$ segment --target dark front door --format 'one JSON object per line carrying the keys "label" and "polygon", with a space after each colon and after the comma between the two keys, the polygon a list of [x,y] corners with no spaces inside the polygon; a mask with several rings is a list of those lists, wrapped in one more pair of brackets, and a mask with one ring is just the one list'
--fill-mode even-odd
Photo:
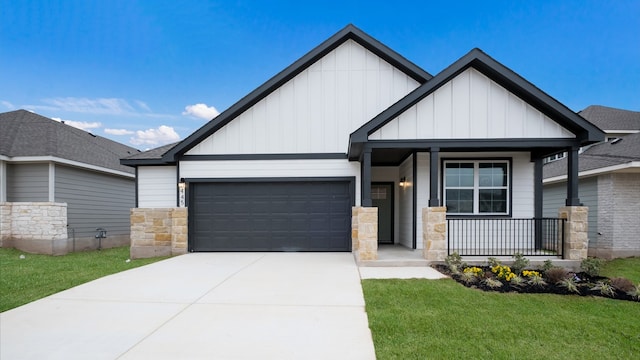
{"label": "dark front door", "polygon": [[378,208],[378,242],[382,244],[390,244],[394,243],[393,238],[393,220],[394,216],[393,212],[394,196],[393,198],[394,183],[388,182],[383,183],[372,183],[371,190],[372,206]]}
{"label": "dark front door", "polygon": [[191,251],[351,251],[351,208],[354,202],[353,195],[353,181],[245,181],[234,182],[191,183],[189,191],[189,247]]}

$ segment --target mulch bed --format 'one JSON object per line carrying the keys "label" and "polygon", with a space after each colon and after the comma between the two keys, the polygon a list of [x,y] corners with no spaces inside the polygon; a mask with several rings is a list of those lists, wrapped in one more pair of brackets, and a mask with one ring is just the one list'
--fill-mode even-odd
{"label": "mulch bed", "polygon": [[[602,297],[620,300],[635,301],[640,301],[640,299],[635,298],[622,291],[615,289],[613,296],[603,294],[598,290],[592,290],[598,281],[608,281],[610,278],[597,276],[593,277],[583,272],[569,272],[568,275],[574,278],[578,292],[571,292],[565,287],[555,284],[548,284],[541,286],[533,285],[525,283],[517,286],[511,284],[510,282],[498,279],[503,284],[501,287],[493,288],[486,285],[481,281],[477,281],[473,283],[467,283],[462,280],[460,275],[451,273],[447,265],[438,264],[432,266],[440,272],[449,276],[459,283],[467,287],[487,291],[506,293],[510,292],[523,293],[547,293],[563,295],[592,296]],[[485,273],[491,273],[490,267],[484,266],[477,266],[485,271]]]}

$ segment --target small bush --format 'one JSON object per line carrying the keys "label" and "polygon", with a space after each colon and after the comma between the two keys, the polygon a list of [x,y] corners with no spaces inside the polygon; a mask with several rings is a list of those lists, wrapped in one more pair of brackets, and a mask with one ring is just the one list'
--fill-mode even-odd
{"label": "small bush", "polygon": [[491,271],[496,274],[497,278],[499,279],[503,279],[507,281],[511,281],[512,278],[516,276],[511,270],[510,266],[498,265],[491,268]]}
{"label": "small bush", "polygon": [[549,270],[554,267],[552,260],[548,259],[546,260],[545,260],[542,267],[541,268],[542,272],[545,272]]}
{"label": "small bush", "polygon": [[515,253],[513,256],[514,260],[512,265],[511,268],[512,272],[519,274],[528,266],[529,266],[530,261],[524,257],[525,256],[521,253]]}
{"label": "small bush", "polygon": [[569,277],[569,273],[568,272],[565,268],[559,267],[552,267],[552,268],[545,272],[545,276],[548,281],[553,284],[556,284],[568,278]]}
{"label": "small bush", "polygon": [[478,278],[475,273],[471,272],[464,271],[458,276],[460,276],[460,280],[466,284],[470,284],[475,283],[478,279]]}
{"label": "small bush", "polygon": [[557,283],[558,285],[565,288],[570,292],[579,294],[579,290],[575,281],[573,278],[566,278]]}
{"label": "small bush", "polygon": [[599,276],[600,275],[600,271],[604,262],[604,260],[596,258],[589,258],[582,260],[580,267],[582,271],[593,277],[595,276]]}
{"label": "small bush", "polygon": [[608,283],[603,281],[599,281],[591,290],[595,291],[599,291],[603,296],[613,297],[615,294],[615,289],[612,285]]}
{"label": "small bush", "polygon": [[500,281],[496,279],[492,278],[488,278],[483,281],[483,282],[486,286],[492,289],[495,289],[503,286],[503,283]]}
{"label": "small bush", "polygon": [[631,290],[627,292],[627,294],[637,301],[640,301],[640,284],[637,285]]}
{"label": "small bush", "polygon": [[510,284],[514,286],[519,287],[525,284],[526,283],[525,279],[521,277],[516,275],[517,276],[512,277],[510,281]]}
{"label": "small bush", "polygon": [[625,278],[619,277],[615,278],[611,278],[611,285],[616,289],[626,293],[633,290],[635,286],[631,280]]}
{"label": "small bush", "polygon": [[455,252],[445,257],[445,262],[446,264],[449,268],[452,273],[456,274],[460,271],[458,270],[464,268],[468,265],[462,261],[462,257],[456,252]]}
{"label": "small bush", "polygon": [[546,281],[540,276],[538,275],[534,275],[530,277],[528,283],[534,286],[541,287],[543,287],[547,285]]}
{"label": "small bush", "polygon": [[497,258],[493,257],[488,257],[487,260],[489,267],[494,268],[492,267],[500,266],[501,264],[501,263]]}

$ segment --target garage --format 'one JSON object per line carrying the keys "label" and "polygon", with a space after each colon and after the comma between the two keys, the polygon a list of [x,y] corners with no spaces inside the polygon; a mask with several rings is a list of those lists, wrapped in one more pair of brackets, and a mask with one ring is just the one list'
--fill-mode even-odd
{"label": "garage", "polygon": [[228,181],[189,182],[189,251],[351,251],[351,208],[354,203],[354,182],[350,180],[315,180],[249,181],[243,179],[235,181]]}

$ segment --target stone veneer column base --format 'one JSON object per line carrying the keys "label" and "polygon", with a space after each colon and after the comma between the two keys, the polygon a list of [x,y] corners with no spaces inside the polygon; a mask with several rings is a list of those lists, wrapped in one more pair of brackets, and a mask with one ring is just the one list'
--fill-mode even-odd
{"label": "stone veneer column base", "polygon": [[422,209],[423,237],[424,246],[423,251],[423,257],[428,260],[441,261],[445,260],[447,251],[446,236],[446,207],[428,207]]}
{"label": "stone veneer column base", "polygon": [[559,209],[559,218],[567,220],[565,226],[565,236],[563,252],[563,258],[569,260],[581,260],[587,258],[588,254],[588,207],[582,206],[566,206]]}
{"label": "stone veneer column base", "polygon": [[352,249],[358,261],[368,261],[377,260],[378,238],[378,209],[375,207],[352,207]]}
{"label": "stone veneer column base", "polygon": [[188,233],[187,224],[187,208],[133,208],[131,211],[131,244],[130,255],[132,259],[162,256],[179,255],[187,252]]}

